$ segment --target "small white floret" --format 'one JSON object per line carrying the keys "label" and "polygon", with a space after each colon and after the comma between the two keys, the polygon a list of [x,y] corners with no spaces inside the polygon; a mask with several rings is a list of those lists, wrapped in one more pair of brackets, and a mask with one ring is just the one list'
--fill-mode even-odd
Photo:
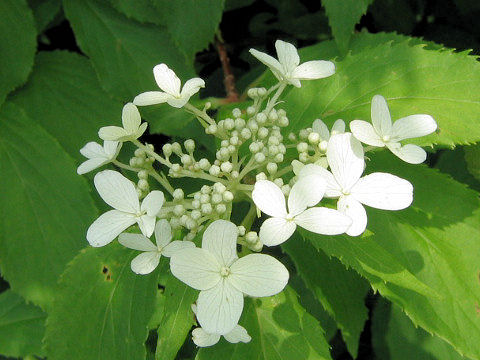
{"label": "small white floret", "polygon": [[139,112],[136,106],[132,103],[128,103],[123,107],[122,114],[122,123],[123,127],[113,126],[108,126],[100,128],[98,135],[102,139],[108,141],[118,141],[123,142],[138,139],[146,130],[148,123],[141,123],[141,117]]}
{"label": "small white floret", "polygon": [[95,142],[90,142],[85,145],[79,152],[88,159],[81,164],[77,169],[77,173],[81,175],[89,172],[93,170],[111,162],[115,160],[121,148],[122,144],[116,141],[104,141],[103,147],[99,144]]}

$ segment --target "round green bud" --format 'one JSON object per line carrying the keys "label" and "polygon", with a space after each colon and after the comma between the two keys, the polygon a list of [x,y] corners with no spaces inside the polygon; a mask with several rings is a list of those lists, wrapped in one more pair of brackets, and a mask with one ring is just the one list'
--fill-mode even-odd
{"label": "round green bud", "polygon": [[184,191],[180,188],[178,188],[174,190],[172,195],[175,200],[180,200],[184,199]]}
{"label": "round green bud", "polygon": [[238,232],[239,236],[244,236],[246,232],[246,230],[244,226],[241,225],[236,228],[238,228]]}
{"label": "round green bud", "polygon": [[214,134],[216,133],[218,129],[216,124],[212,124],[208,126],[205,131],[208,134]]}
{"label": "round green bud", "polygon": [[261,97],[265,96],[267,94],[267,90],[266,89],[262,87],[263,88],[258,88],[257,91],[258,96]]}
{"label": "round green bud", "polygon": [[198,163],[199,168],[207,172],[211,165],[207,158],[202,158]]}
{"label": "round green bud", "polygon": [[238,119],[235,119],[235,126],[237,130],[241,130],[245,127],[246,123],[244,119],[240,118],[236,118]]}
{"label": "round green bud", "polygon": [[145,158],[146,156],[146,154],[144,150],[142,149],[136,149],[134,153],[137,158]]}
{"label": "round green bud", "polygon": [[289,119],[285,116],[281,117],[280,117],[278,121],[278,125],[282,127],[285,127],[289,125]]}
{"label": "round green bud", "polygon": [[167,143],[163,145],[162,150],[165,156],[166,157],[168,158],[172,153],[173,152],[172,147],[172,145]]}
{"label": "round green bud", "polygon": [[269,133],[268,129],[264,127],[262,127],[258,129],[258,133],[257,134],[260,139],[263,139],[267,137]]}
{"label": "round green bud", "polygon": [[265,173],[263,172],[262,172],[256,175],[256,181],[265,180],[267,180],[267,177]]}
{"label": "round green bud", "polygon": [[174,215],[178,217],[182,216],[185,212],[185,209],[183,205],[179,204],[177,206],[176,204],[173,210]]}
{"label": "round green bud", "polygon": [[275,174],[277,172],[278,168],[277,164],[271,162],[267,164],[266,168],[268,173],[271,174]]}
{"label": "round green bud", "polygon": [[248,244],[252,244],[252,245],[256,243],[258,239],[258,234],[254,231],[249,231],[245,236],[245,240]]}
{"label": "round green bud", "polygon": [[222,196],[222,197],[225,202],[229,202],[233,201],[234,197],[233,193],[229,191],[225,191]]}
{"label": "round green bud", "polygon": [[288,196],[290,192],[291,189],[289,185],[287,184],[286,184],[281,187],[282,193],[286,196]]}
{"label": "round green bud", "polygon": [[308,142],[313,145],[314,145],[318,144],[320,140],[320,136],[319,134],[315,132],[311,132],[308,136]]}
{"label": "round green bud", "polygon": [[279,187],[281,188],[284,184],[283,179],[281,178],[275,178],[273,182]]}
{"label": "round green bud", "polygon": [[220,167],[216,165],[212,165],[209,170],[210,175],[214,176],[218,176],[220,173]]}
{"label": "round green bud", "polygon": [[138,165],[137,163],[137,159],[138,158],[134,157],[130,159],[129,162],[130,166],[135,167],[139,166]]}
{"label": "round green bud", "polygon": [[181,160],[182,164],[187,165],[191,165],[193,162],[193,160],[191,156],[187,154],[185,154],[181,156]]}
{"label": "round green bud", "polygon": [[201,218],[201,212],[198,210],[192,210],[191,213],[191,217],[193,220],[197,220]]}
{"label": "round green bud", "polygon": [[239,145],[239,138],[236,136],[232,136],[230,139],[230,144],[235,146]]}
{"label": "round green bud", "polygon": [[215,209],[218,214],[222,214],[226,212],[226,205],[222,204],[218,204]]}
{"label": "round green bud", "polygon": [[213,204],[218,204],[222,202],[222,195],[221,195],[218,193],[214,193],[213,195],[212,193],[211,202]]}
{"label": "round green bud", "polygon": [[212,189],[211,187],[207,185],[203,185],[200,190],[202,194],[210,194]]}
{"label": "round green bud", "polygon": [[209,203],[205,204],[202,204],[201,207],[201,212],[204,214],[210,214],[212,211],[212,205]]}
{"label": "round green bud", "polygon": [[308,150],[308,144],[304,142],[302,142],[297,145],[297,151],[300,153],[307,152]]}
{"label": "round green bud", "polygon": [[213,184],[213,189],[215,193],[222,194],[226,191],[226,186],[223,184],[219,182],[217,182]]}
{"label": "round green bud", "polygon": [[137,186],[140,190],[144,191],[148,191],[149,187],[148,181],[144,179],[140,179],[137,184]]}
{"label": "round green bud", "polygon": [[306,163],[308,160],[308,154],[305,152],[301,152],[303,153],[299,153],[299,158],[298,156],[300,162]]}
{"label": "round green bud", "polygon": [[262,112],[263,113],[258,113],[256,116],[256,120],[258,124],[265,124],[267,120],[267,116]]}
{"label": "round green bud", "polygon": [[297,138],[296,135],[292,132],[288,134],[288,139],[293,142],[294,140],[295,142]]}
{"label": "round green bud", "polygon": [[192,207],[196,209],[200,208],[201,204],[202,205],[198,199],[194,199],[192,202]]}
{"label": "round green bud", "polygon": [[184,146],[188,153],[189,152],[193,152],[195,149],[195,144],[194,140],[190,139],[188,139],[184,142]]}
{"label": "round green bud", "polygon": [[247,92],[247,96],[253,99],[257,97],[258,97],[258,89],[256,88],[249,88]]}
{"label": "round green bud", "polygon": [[252,134],[250,129],[246,128],[245,128],[241,130],[241,137],[246,140],[250,138]]}
{"label": "round green bud", "polygon": [[235,123],[233,119],[229,118],[228,118],[224,120],[224,128],[227,130],[231,130],[235,127]]}
{"label": "round green bud", "polygon": [[233,117],[238,118],[241,116],[241,110],[238,108],[234,108],[232,111],[232,113]]}
{"label": "round green bud", "polygon": [[251,115],[250,116],[254,114],[255,112],[255,108],[254,106],[250,106],[246,109],[247,115]]}
{"label": "round green bud", "polygon": [[254,156],[254,158],[257,163],[261,163],[265,161],[266,158],[264,154],[262,153],[256,153]]}
{"label": "round green bud", "polygon": [[210,201],[210,195],[206,194],[202,194],[200,198],[200,202],[203,204],[211,202]]}
{"label": "round green bud", "polygon": [[139,171],[137,175],[139,179],[146,179],[144,180],[148,179],[148,172],[146,170],[142,170],[140,171]]}

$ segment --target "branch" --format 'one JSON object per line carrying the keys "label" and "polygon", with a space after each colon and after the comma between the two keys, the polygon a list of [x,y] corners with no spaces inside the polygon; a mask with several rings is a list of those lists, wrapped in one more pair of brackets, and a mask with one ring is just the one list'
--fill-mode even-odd
{"label": "branch", "polygon": [[215,43],[219,56],[224,74],[224,84],[227,95],[226,102],[239,102],[239,95],[236,89],[235,82],[235,78],[233,74],[232,70],[230,66],[230,62],[225,45],[221,39],[217,35]]}

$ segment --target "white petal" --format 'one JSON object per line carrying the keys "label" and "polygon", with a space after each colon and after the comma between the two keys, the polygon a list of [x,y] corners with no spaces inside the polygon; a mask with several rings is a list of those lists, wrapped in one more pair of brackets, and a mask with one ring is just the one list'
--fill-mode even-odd
{"label": "white petal", "polygon": [[230,267],[231,273],[228,279],[238,290],[250,296],[259,297],[272,296],[282,291],[288,282],[289,277],[289,273],[284,265],[272,256],[263,254],[250,254],[239,259]]}
{"label": "white petal", "polygon": [[217,344],[220,339],[220,335],[216,334],[210,334],[206,332],[200,327],[196,328],[192,331],[192,339],[195,344],[200,347],[207,347]]}
{"label": "white petal", "polygon": [[291,75],[296,79],[303,80],[318,79],[328,77],[335,73],[335,64],[330,61],[324,61],[319,60],[315,61],[309,61],[302,64],[296,67]]}
{"label": "white petal", "polygon": [[180,90],[181,84],[180,80],[176,75],[173,70],[172,70],[165,64],[159,64],[154,67],[153,71],[155,79],[157,84],[162,90],[171,95],[176,96],[180,96]]}
{"label": "white petal", "polygon": [[205,87],[205,83],[203,79],[199,78],[193,78],[189,80],[188,80],[184,85],[181,92],[181,97],[189,99],[189,98],[200,90],[200,88],[204,88]]}
{"label": "white petal", "polygon": [[389,148],[391,152],[404,161],[411,164],[419,164],[425,161],[427,156],[426,152],[420,147],[416,145],[412,144],[407,144],[403,146],[399,143],[387,143],[387,147]]}
{"label": "white petal", "polygon": [[155,228],[156,221],[156,217],[154,217],[147,215],[142,215],[144,216],[136,217],[136,219],[137,223],[143,235],[144,235],[149,238],[153,233]]}
{"label": "white petal", "polygon": [[313,123],[312,127],[313,131],[319,134],[322,140],[324,140],[328,141],[329,137],[330,137],[330,133],[327,126],[326,125],[321,119],[316,119]]}
{"label": "white petal", "polygon": [[130,134],[134,134],[138,129],[141,123],[141,117],[139,112],[136,106],[132,103],[128,103],[123,107],[122,114],[122,123],[125,130]]}
{"label": "white petal", "polygon": [[228,280],[222,279],[216,286],[208,290],[200,292],[197,302],[197,318],[199,323],[207,333],[215,333],[223,335],[232,331],[237,324],[242,312],[244,301],[243,294],[231,285]]}
{"label": "white petal", "polygon": [[193,242],[189,241],[183,241],[178,240],[170,242],[167,246],[165,246],[162,250],[162,254],[166,257],[171,257],[174,253],[183,249],[190,248],[195,248],[195,244]]}
{"label": "white petal", "polygon": [[395,140],[400,141],[404,139],[411,138],[421,137],[429,134],[433,132],[437,129],[437,125],[435,121],[432,116],[428,115],[420,114],[416,114],[418,115],[413,115],[402,118],[395,121],[392,128],[392,133],[391,135]]}
{"label": "white petal", "polygon": [[99,144],[95,142],[89,142],[80,149],[80,153],[85,157],[89,159],[98,158],[105,158],[106,156],[104,148]]}
{"label": "white petal", "polygon": [[104,143],[103,148],[106,156],[111,160],[115,158],[118,154],[122,145],[123,144],[116,141],[104,141]]}
{"label": "white petal", "polygon": [[260,240],[264,245],[269,246],[273,246],[278,245],[288,240],[296,230],[296,224],[292,221],[288,221],[284,218],[273,217],[268,219],[263,222],[260,228],[259,234]]}
{"label": "white petal", "polygon": [[89,172],[106,164],[110,162],[110,160],[103,158],[93,158],[87,160],[80,165],[77,169],[77,174],[81,175]]}
{"label": "white petal", "polygon": [[168,98],[167,103],[171,106],[177,108],[181,108],[188,102],[189,98],[190,97],[183,97],[175,98],[177,97],[173,97],[169,99]]}
{"label": "white petal", "polygon": [[172,231],[171,227],[169,223],[166,219],[160,219],[156,224],[154,232],[155,232],[155,237],[156,243],[159,248],[162,248],[168,245],[172,239]]}
{"label": "white petal", "polygon": [[173,96],[164,92],[156,91],[148,91],[150,92],[145,92],[138,95],[134,98],[133,103],[138,106],[142,106],[159,104],[164,103],[168,100],[172,98],[173,98]]}
{"label": "white petal", "polygon": [[297,160],[293,160],[291,164],[292,165],[292,169],[295,175],[299,176],[301,169],[306,165]]}
{"label": "white petal", "polygon": [[228,266],[237,258],[236,245],[237,245],[238,229],[232,222],[224,220],[216,220],[209,225],[203,234],[202,243],[202,248],[207,250],[216,257],[217,261],[223,266]]}
{"label": "white petal", "polygon": [[249,52],[261,62],[268,67],[279,80],[283,80],[284,76],[282,67],[278,60],[267,54],[254,49],[250,49]]}
{"label": "white petal", "polygon": [[129,138],[133,137],[134,139],[138,139],[146,130],[148,126],[148,124],[149,123],[145,122],[140,125],[140,126],[133,136],[132,136]]}
{"label": "white petal", "polygon": [[277,56],[279,61],[286,73],[291,74],[295,68],[299,65],[300,59],[296,48],[293,44],[280,40],[276,40],[275,45]]}
{"label": "white petal", "polygon": [[307,164],[301,169],[299,173],[299,177],[302,177],[314,174],[321,176],[326,182],[326,188],[324,196],[330,198],[335,198],[341,196],[341,187],[340,187],[332,173],[321,166],[314,164]]}
{"label": "white petal", "polygon": [[207,250],[199,248],[186,248],[173,253],[170,259],[170,268],[173,275],[186,284],[198,290],[206,290],[212,288],[219,282],[221,278],[220,274],[221,266],[213,255]]}
{"label": "white petal", "polygon": [[126,139],[129,135],[124,128],[116,126],[108,126],[100,128],[98,134],[101,139],[111,141],[122,141]]}
{"label": "white petal", "polygon": [[375,131],[374,127],[369,123],[365,121],[361,120],[355,120],[350,123],[350,129],[353,134],[355,138],[364,143],[373,146],[380,147],[384,147],[385,144],[378,134]]}
{"label": "white petal", "polygon": [[131,263],[131,268],[134,273],[143,275],[148,274],[155,270],[159,263],[161,255],[157,250],[153,252],[145,252],[140,254],[133,259]]}
{"label": "white petal", "polygon": [[96,174],[94,178],[94,184],[99,194],[106,203],[112,207],[118,210],[134,214],[138,213],[140,209],[138,197],[135,187],[132,182],[117,171],[105,170]]}
{"label": "white petal", "polygon": [[254,188],[252,192],[252,198],[256,206],[264,213],[270,216],[285,217],[287,214],[285,199],[285,197],[280,188],[274,183],[270,181],[266,180],[260,180],[255,183]]}
{"label": "white petal", "polygon": [[380,95],[375,95],[372,100],[371,105],[371,115],[373,126],[376,132],[381,136],[390,135],[392,126],[391,116],[389,110],[388,106],[384,97]]}
{"label": "white petal", "polygon": [[141,212],[146,211],[148,216],[154,217],[156,216],[162,207],[164,203],[164,196],[163,192],[156,190],[154,190],[149,193],[143,200],[141,206]]}
{"label": "white petal", "polygon": [[365,205],[379,209],[390,210],[399,210],[407,207],[413,202],[413,186],[409,181],[388,173],[383,173],[377,172],[366,176],[360,179],[351,190],[351,195],[358,201]]}
{"label": "white petal", "polygon": [[135,217],[130,214],[115,210],[111,210],[103,214],[92,223],[88,229],[86,237],[91,246],[98,247],[106,245],[112,241],[127,228],[135,223]]}
{"label": "white petal", "polygon": [[337,119],[334,123],[332,127],[332,134],[341,134],[345,132],[345,122],[341,119]]}
{"label": "white petal", "polygon": [[341,134],[332,135],[329,141],[327,151],[327,158],[332,172],[337,182],[343,190],[347,191],[356,183],[363,173],[364,167],[364,155],[363,148],[360,142],[349,133]]}
{"label": "white petal", "polygon": [[224,337],[227,341],[231,343],[235,343],[242,342],[247,343],[251,341],[251,338],[247,332],[246,329],[239,325],[236,325],[232,331],[224,335]]}
{"label": "white petal", "polygon": [[342,196],[339,200],[337,204],[338,210],[348,216],[352,221],[351,226],[347,229],[346,233],[350,236],[356,236],[360,235],[365,231],[367,223],[367,215],[365,209],[361,203],[356,200],[351,196]]}
{"label": "white petal", "polygon": [[338,211],[332,209],[321,207],[314,207],[304,211],[304,212],[295,217],[295,223],[299,226],[307,230],[318,234],[329,235],[335,235],[343,233],[348,229],[351,224],[351,219]]}
{"label": "white petal", "polygon": [[157,247],[146,237],[140,234],[126,233],[121,233],[118,239],[119,243],[128,248],[141,251],[148,252],[157,251]]}
{"label": "white petal", "polygon": [[316,205],[324,196],[326,188],[326,182],[323,177],[317,174],[313,174],[306,176],[301,176],[297,182],[293,186],[288,197],[288,211],[291,216],[294,216],[304,211],[308,207]]}

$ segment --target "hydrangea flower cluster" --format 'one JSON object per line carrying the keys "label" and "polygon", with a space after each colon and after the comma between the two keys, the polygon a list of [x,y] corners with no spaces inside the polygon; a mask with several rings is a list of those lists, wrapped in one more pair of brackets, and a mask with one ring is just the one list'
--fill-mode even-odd
{"label": "hydrangea flower cluster", "polygon": [[[401,144],[403,140],[426,135],[436,130],[436,123],[430,115],[411,115],[392,122],[386,100],[380,95],[373,96],[371,111],[372,123],[356,119],[349,123],[351,132],[346,132],[345,122],[339,118],[330,130],[321,119],[312,119],[312,127],[284,136],[281,131],[289,126],[289,119],[278,100],[287,86],[301,87],[301,81],[319,79],[334,75],[336,66],[330,61],[311,61],[301,64],[297,50],[292,44],[279,40],[275,43],[278,59],[251,48],[250,53],[268,67],[279,81],[270,88],[252,88],[247,91],[252,103],[244,112],[235,107],[230,116],[217,122],[208,114],[209,104],[200,110],[188,101],[206,84],[199,78],[189,79],[181,88],[181,81],[166,64],[156,65],[152,72],[161,91],[151,91],[140,94],[122,109],[122,126],[105,126],[98,133],[104,144],[89,142],[80,151],[88,159],[78,167],[78,173],[83,174],[109,164],[117,169],[99,171],[93,179],[100,197],[113,209],[101,215],[88,229],[86,237],[91,246],[105,246],[117,238],[120,244],[139,252],[130,265],[136,274],[148,274],[156,269],[162,257],[169,258],[171,274],[200,293],[192,309],[200,326],[192,331],[193,342],[201,347],[214,345],[222,336],[231,343],[251,341],[246,329],[239,325],[245,297],[267,297],[281,292],[288,283],[289,273],[285,266],[273,256],[260,253],[264,246],[276,246],[288,240],[299,227],[314,233],[331,236],[345,233],[350,236],[359,236],[365,231],[368,221],[365,206],[386,210],[400,210],[409,206],[413,199],[413,186],[409,181],[387,173],[377,172],[362,176],[365,170],[365,152],[384,147],[404,161],[415,164],[423,162],[427,155],[422,148],[412,144]],[[153,145],[142,143],[139,139],[149,126],[142,119],[137,107],[162,103],[194,114],[207,134],[217,138],[219,146],[213,159],[198,158],[195,140],[188,139],[182,144],[175,142],[163,145],[161,153],[156,152]],[[183,189],[174,187],[174,180],[183,177],[199,179],[204,183],[196,192],[186,195]],[[241,224],[234,224],[230,217],[237,211],[236,202],[250,202],[250,207]],[[127,164],[117,158],[124,142],[130,142],[137,148]],[[319,205],[324,198],[338,199],[335,208]],[[132,181],[120,172],[136,173],[137,181]],[[264,222],[258,221],[262,212],[269,217]],[[297,149],[297,157],[287,152],[288,148]]]}

